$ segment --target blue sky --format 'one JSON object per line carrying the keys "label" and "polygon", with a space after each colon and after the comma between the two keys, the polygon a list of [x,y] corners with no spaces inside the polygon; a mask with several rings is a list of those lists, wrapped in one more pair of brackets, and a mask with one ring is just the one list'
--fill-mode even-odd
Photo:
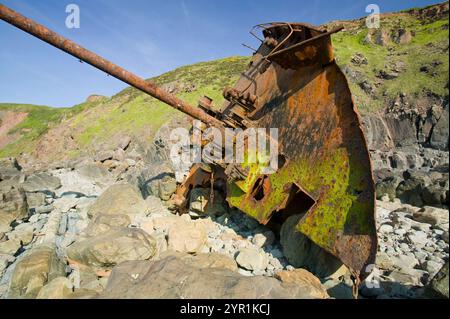
{"label": "blue sky", "polygon": [[[210,0],[48,0],[0,0],[3,4],[44,25],[144,78],[148,78],[187,64],[217,59],[233,55],[249,55],[251,51],[240,44],[257,45],[248,32],[252,26],[261,23],[275,21],[307,22],[318,25],[331,20],[356,18],[366,15],[365,8],[370,3],[377,3],[383,13],[435,3],[439,0],[342,0],[338,1],[308,0],[269,1],[265,0],[231,0],[226,1]],[[1,21],[0,22],[0,102],[26,103],[56,106],[71,106],[82,102],[91,94],[113,95],[127,86],[86,64],[80,64],[78,60]],[[81,12],[80,29],[65,28],[66,6],[72,3],[77,4]]]}

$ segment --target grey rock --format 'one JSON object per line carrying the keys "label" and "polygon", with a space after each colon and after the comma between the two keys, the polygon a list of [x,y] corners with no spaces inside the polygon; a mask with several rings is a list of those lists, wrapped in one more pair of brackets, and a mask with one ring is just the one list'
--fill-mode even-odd
{"label": "grey rock", "polygon": [[23,189],[27,192],[53,192],[61,186],[61,182],[59,178],[45,173],[40,173],[33,175],[29,176],[23,184]]}
{"label": "grey rock", "polygon": [[307,237],[296,230],[296,226],[303,215],[292,215],[286,220],[282,226],[280,234],[280,239],[284,255],[292,266],[299,268],[304,268],[310,271],[317,276],[322,277],[328,277],[337,271],[343,264],[336,258],[315,244]]}
{"label": "grey rock", "polygon": [[26,193],[26,197],[27,203],[29,208],[34,208],[45,205],[46,203],[45,199],[46,197],[44,193]]}
{"label": "grey rock", "polygon": [[17,262],[12,275],[8,296],[10,298],[35,298],[41,289],[48,281],[61,276],[65,276],[65,267],[61,260],[57,257],[54,245],[43,245],[32,249],[27,255]]}
{"label": "grey rock", "polygon": [[239,266],[248,270],[256,271],[261,270],[265,270],[267,267],[269,262],[268,258],[264,252],[254,249],[246,248],[248,249],[243,249],[239,251],[236,260]]}
{"label": "grey rock", "polygon": [[132,218],[137,215],[145,215],[147,212],[147,205],[139,192],[130,184],[117,184],[107,188],[89,209],[88,214],[91,218],[92,217],[98,214],[105,214],[109,215],[118,214],[124,214],[128,215]]}
{"label": "grey rock", "polygon": [[15,185],[13,186],[7,188],[9,189],[3,189],[0,193],[0,232],[5,232],[9,230],[9,226],[13,221],[27,217],[27,206],[25,194],[23,190],[19,186]]}
{"label": "grey rock", "polygon": [[413,216],[414,220],[423,223],[425,223],[433,225],[439,225],[449,223],[449,211],[444,209],[441,209],[433,207],[425,206],[414,214]]}
{"label": "grey rock", "polygon": [[427,287],[424,296],[426,298],[436,298],[449,299],[449,263],[447,262],[435,276]]}
{"label": "grey rock", "polygon": [[246,277],[228,269],[220,268],[202,268],[174,256],[170,256],[157,261],[133,262],[126,262],[114,268],[109,280],[105,292],[99,297],[104,298],[181,298],[185,299],[196,298],[224,298],[228,299],[243,298],[321,298],[326,298],[324,290],[312,285],[301,285],[290,283],[283,283],[277,279],[264,276],[254,276]]}
{"label": "grey rock", "polygon": [[112,230],[98,236],[79,241],[68,247],[67,252],[68,257],[85,265],[100,267],[112,267],[122,262],[130,260],[143,260],[148,259],[154,256],[156,252],[156,240],[143,231],[138,229],[123,228],[116,230]]}

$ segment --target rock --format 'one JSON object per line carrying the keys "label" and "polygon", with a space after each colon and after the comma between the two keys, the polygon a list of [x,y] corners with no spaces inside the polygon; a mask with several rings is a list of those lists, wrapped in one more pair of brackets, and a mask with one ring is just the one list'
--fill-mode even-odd
{"label": "rock", "polygon": [[172,251],[168,250],[160,256],[160,260],[172,256],[182,259],[184,263],[200,268],[221,268],[228,269],[232,271],[237,271],[238,267],[234,259],[222,254],[216,253],[201,253],[194,255]]}
{"label": "rock", "polygon": [[396,191],[397,197],[401,199],[403,203],[404,202],[409,203],[414,206],[420,207],[423,206],[423,199],[422,194],[432,183],[429,172],[424,171],[420,170],[414,170],[408,169],[403,175],[406,180],[400,183]]}
{"label": "rock", "polygon": [[113,151],[101,151],[103,152],[98,152],[95,157],[95,161],[102,162],[109,160],[113,158]]}
{"label": "rock", "polygon": [[274,241],[275,240],[275,236],[272,231],[268,231],[261,234],[262,233],[255,234],[252,240],[252,243],[256,246],[260,248],[271,245]]}
{"label": "rock", "polygon": [[269,261],[267,255],[262,251],[257,250],[255,249],[247,248],[239,251],[236,260],[239,266],[248,270],[256,271],[260,270],[264,270],[267,268]]}
{"label": "rock", "polygon": [[177,216],[170,214],[166,214],[160,215],[154,214],[149,216],[151,217],[141,222],[140,221],[139,227],[148,233],[151,234],[155,231],[159,231],[163,233],[167,234],[170,227],[174,224],[180,220]]}
{"label": "rock", "polygon": [[47,205],[43,206],[37,207],[34,209],[34,214],[47,214],[51,212],[54,208],[53,205]]}
{"label": "rock", "polygon": [[395,31],[395,33],[392,38],[393,38],[394,42],[401,45],[408,44],[412,41],[412,35],[411,31],[400,28]]}
{"label": "rock", "polygon": [[416,286],[420,285],[420,278],[414,275],[409,274],[405,274],[404,272],[394,270],[389,274],[388,278],[395,282],[401,283],[401,284],[405,285],[409,285]]}
{"label": "rock", "polygon": [[400,177],[396,176],[389,176],[382,180],[377,182],[376,185],[376,193],[377,199],[379,199],[386,194],[388,195],[390,200],[393,200],[396,196],[396,190],[398,186],[402,180]]}
{"label": "rock", "polygon": [[427,185],[423,190],[422,195],[422,199],[424,203],[424,204],[428,205],[439,206],[446,203],[446,196],[448,189],[444,189],[446,188],[439,185]]}
{"label": "rock", "polygon": [[117,184],[106,189],[90,208],[88,212],[88,216],[92,217],[98,214],[112,215],[115,214],[122,214],[129,215],[131,219],[137,215],[145,215],[147,212],[147,206],[140,193],[139,194],[131,184]]}
{"label": "rock", "polygon": [[16,228],[14,231],[8,234],[8,239],[11,240],[17,240],[23,245],[27,245],[33,240],[34,234],[34,226],[30,224],[25,224],[27,225],[19,229]]}
{"label": "rock", "polygon": [[68,294],[67,299],[90,299],[98,297],[98,292],[91,290],[82,288],[76,290],[69,295]]}
{"label": "rock", "polygon": [[27,203],[29,208],[34,208],[45,205],[46,204],[45,199],[46,197],[44,193],[26,193],[26,197]]}
{"label": "rock", "polygon": [[424,246],[427,244],[428,240],[427,235],[425,232],[421,231],[415,231],[417,232],[409,233],[407,236],[411,243],[417,246],[417,245]]}
{"label": "rock", "polygon": [[0,232],[6,232],[10,229],[9,225],[15,220],[25,218],[27,215],[27,206],[25,194],[22,189],[17,186],[12,186],[7,189],[3,189],[0,193]]}
{"label": "rock", "polygon": [[297,298],[301,299],[316,298],[323,293],[323,289],[315,291],[313,287],[304,288],[292,283],[284,283],[274,278],[262,276],[245,277],[228,269],[220,268],[201,268],[182,259],[174,256],[170,256],[157,261],[126,262],[115,267],[109,279],[105,292],[101,294],[99,298],[136,298],[140,299],[155,298],[200,299],[206,298],[210,299],[230,299],[249,298],[253,299],[274,298]]}
{"label": "rock", "polygon": [[12,275],[8,296],[10,298],[35,298],[43,286],[48,282],[60,276],[65,276],[65,265],[58,258],[56,254],[54,245],[44,245],[33,248],[27,255],[17,262]]}
{"label": "rock", "polygon": [[200,252],[201,249],[206,242],[207,236],[204,225],[195,221],[189,221],[187,222],[180,220],[171,225],[168,230],[168,249],[180,252],[184,252],[193,253]]}
{"label": "rock", "polygon": [[322,285],[319,279],[309,272],[303,269],[296,269],[292,271],[280,271],[276,273],[275,277],[285,283],[290,283],[295,284],[306,289],[311,289],[311,295],[318,293],[316,297],[318,299],[325,299],[329,297],[325,289]]}
{"label": "rock", "polygon": [[449,223],[449,211],[444,209],[435,208],[435,207],[426,206],[413,214],[413,219],[418,222],[430,224],[434,226]]}
{"label": "rock", "polygon": [[53,192],[61,186],[61,182],[59,178],[45,173],[40,173],[33,175],[29,176],[23,184],[23,189],[27,192]]}
{"label": "rock", "polygon": [[395,230],[394,229],[391,225],[387,224],[384,224],[380,226],[378,230],[380,233],[387,234],[391,233]]}
{"label": "rock", "polygon": [[94,94],[91,95],[87,97],[86,102],[91,103],[99,102],[107,100],[108,98],[105,96]]}
{"label": "rock", "polygon": [[64,299],[68,297],[72,292],[72,286],[69,280],[65,277],[57,277],[52,280],[45,285],[39,292],[36,299]]}
{"label": "rock", "polygon": [[449,133],[449,109],[448,102],[445,108],[437,123],[433,128],[431,135],[430,142],[430,146],[434,148],[439,150],[448,151]]}
{"label": "rock", "polygon": [[158,197],[151,195],[149,195],[145,200],[146,203],[148,207],[148,214],[150,215],[156,213],[170,213],[167,208],[163,203],[161,199]]}
{"label": "rock", "polygon": [[[0,254],[0,277],[5,269],[7,268],[10,263],[14,262],[15,258],[14,256],[4,254]],[[1,296],[1,292],[0,294]]]}
{"label": "rock", "polygon": [[378,252],[376,256],[376,264],[380,269],[389,270],[393,270],[394,268],[394,263],[390,256],[385,253],[381,252]]}
{"label": "rock", "polygon": [[304,235],[296,230],[296,226],[303,215],[291,215],[284,223],[281,228],[280,236],[280,240],[283,250],[284,255],[291,265],[297,268],[305,268],[317,276],[322,277],[328,277],[335,273],[343,264],[336,258],[315,244],[308,238]]}
{"label": "rock", "polygon": [[175,193],[177,186],[175,178],[174,178],[170,176],[166,176],[159,180],[158,183],[158,195],[161,199],[165,201],[169,200],[171,196]]}
{"label": "rock", "polygon": [[331,279],[324,282],[323,286],[326,290],[328,295],[333,298],[340,299],[354,299],[352,289],[353,288],[340,281],[341,280]]}
{"label": "rock", "polygon": [[415,267],[419,263],[417,259],[413,256],[409,255],[399,255],[398,257],[395,256],[391,256],[392,261],[394,265],[398,268],[402,270],[411,269]]}
{"label": "rock", "polygon": [[128,136],[124,136],[120,138],[118,145],[117,145],[119,149],[125,150],[127,149],[131,142],[131,138]]}
{"label": "rock", "polygon": [[120,214],[108,215],[100,214],[95,216],[93,220],[90,222],[85,231],[86,236],[93,237],[101,235],[115,229],[119,229],[124,227],[128,227],[131,223],[131,221],[128,215],[124,215]]}
{"label": "rock", "polygon": [[17,162],[16,158],[3,158],[1,159],[0,160],[0,181],[3,180],[8,180],[15,177],[19,175],[22,168],[20,166]]}
{"label": "rock", "polygon": [[56,199],[53,204],[52,204],[54,208],[58,209],[62,212],[68,212],[70,209],[75,208],[80,200],[76,195],[69,195]]}
{"label": "rock", "polygon": [[19,239],[12,239],[2,242],[0,242],[0,254],[13,255],[15,255],[17,251],[21,248],[21,243]]}
{"label": "rock", "polygon": [[449,233],[448,231],[444,231],[444,232],[441,237],[442,237],[442,239],[445,243],[449,244]]}
{"label": "rock", "polygon": [[129,228],[121,228],[123,229],[111,230],[99,236],[86,239],[76,242],[67,248],[67,255],[70,259],[85,265],[100,267],[110,268],[122,262],[130,260],[143,260],[148,259],[154,256],[156,252],[156,243],[154,239],[142,230]]}
{"label": "rock", "polygon": [[352,56],[351,61],[354,65],[358,66],[363,65],[367,65],[368,63],[367,59],[364,55],[360,53],[356,53],[356,54]]}
{"label": "rock", "polygon": [[193,188],[190,193],[190,202],[189,213],[194,216],[203,215],[217,215],[219,216],[227,213],[228,209],[227,205],[224,200],[222,195],[218,191],[214,191],[214,199],[212,205],[210,200],[211,190],[208,188]]}
{"label": "rock", "polygon": [[424,295],[425,298],[434,298],[449,299],[449,264],[448,261],[434,277],[426,288]]}
{"label": "rock", "polygon": [[442,267],[442,263],[439,263],[432,260],[427,260],[423,265],[423,269],[427,271],[432,279],[439,271]]}

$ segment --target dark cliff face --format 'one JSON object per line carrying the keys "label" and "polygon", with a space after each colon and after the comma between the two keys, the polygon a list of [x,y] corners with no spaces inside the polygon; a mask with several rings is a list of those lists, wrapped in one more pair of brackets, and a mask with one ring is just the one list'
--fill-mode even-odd
{"label": "dark cliff face", "polygon": [[420,147],[443,151],[448,151],[449,131],[449,110],[448,105],[442,107],[436,105],[432,107],[424,114],[420,114],[412,112],[406,113],[382,113],[365,115],[363,118],[365,132],[368,145],[370,150],[392,151],[398,148],[408,147],[412,149]]}

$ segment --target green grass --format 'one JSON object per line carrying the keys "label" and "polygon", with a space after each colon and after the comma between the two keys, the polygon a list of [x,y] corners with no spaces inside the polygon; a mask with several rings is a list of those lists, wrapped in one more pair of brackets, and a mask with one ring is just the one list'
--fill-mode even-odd
{"label": "green grass", "polygon": [[98,103],[83,103],[70,108],[55,108],[44,106],[25,104],[20,104],[2,103],[0,106],[0,111],[7,111],[24,112],[28,114],[26,118],[19,124],[9,131],[8,134],[19,134],[20,136],[17,140],[0,149],[0,157],[16,156],[24,152],[30,152],[39,138],[49,130],[52,126],[60,123],[63,119],[71,117],[91,107],[95,107]]}
{"label": "green grass", "polygon": [[[381,19],[381,28],[391,33],[395,32],[401,28],[410,31],[413,35],[411,43],[399,45],[392,41],[386,47],[364,41],[369,30],[365,28],[338,33],[333,36],[333,43],[338,64],[342,67],[346,66],[361,75],[357,81],[350,81],[350,86],[358,108],[364,113],[384,108],[401,93],[406,93],[410,99],[417,99],[427,95],[448,96],[448,42],[448,19],[433,21],[421,21],[412,16],[403,14]],[[373,96],[367,95],[358,85],[365,80],[373,85],[378,81],[377,76],[381,70],[389,71],[395,63],[399,61],[405,63],[404,68],[396,79],[385,80],[376,88]],[[368,65],[355,66],[351,62],[351,58],[357,53],[362,53],[367,59]],[[420,71],[422,66],[428,66],[431,70],[428,74]]]}

